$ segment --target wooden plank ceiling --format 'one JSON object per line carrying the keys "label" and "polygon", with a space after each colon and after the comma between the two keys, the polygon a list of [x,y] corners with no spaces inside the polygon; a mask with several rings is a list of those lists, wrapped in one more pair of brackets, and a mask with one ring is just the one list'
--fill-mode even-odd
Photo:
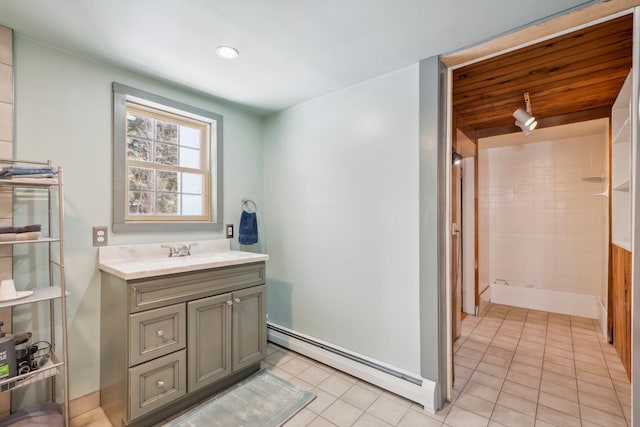
{"label": "wooden plank ceiling", "polygon": [[632,15],[626,15],[615,19],[454,70],[453,75],[453,94],[454,124],[472,139],[520,131],[512,115],[517,108],[525,108],[524,91],[530,94],[532,113],[538,121],[538,128],[554,126],[609,116],[611,107],[631,67],[632,55]]}

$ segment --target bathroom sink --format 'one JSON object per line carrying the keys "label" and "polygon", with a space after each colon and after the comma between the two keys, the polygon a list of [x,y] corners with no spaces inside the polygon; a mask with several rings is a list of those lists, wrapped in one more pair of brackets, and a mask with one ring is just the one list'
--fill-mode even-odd
{"label": "bathroom sink", "polygon": [[167,248],[163,248],[158,244],[151,244],[124,246],[109,246],[100,248],[98,264],[100,269],[126,280],[222,267],[268,260],[268,256],[264,254],[231,250],[228,239],[208,241],[198,241],[196,245],[192,246],[191,255],[169,257]]}

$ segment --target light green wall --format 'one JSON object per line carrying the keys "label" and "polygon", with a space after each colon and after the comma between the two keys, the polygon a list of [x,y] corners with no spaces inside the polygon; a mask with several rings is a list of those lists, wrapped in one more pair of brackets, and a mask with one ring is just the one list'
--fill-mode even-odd
{"label": "light green wall", "polygon": [[[437,381],[441,362],[438,333],[445,325],[439,325],[438,246],[433,240],[438,231],[436,198],[438,185],[435,169],[419,173],[420,165],[437,168],[435,139],[426,140],[419,124],[419,96],[430,113],[434,114],[437,87],[431,86],[435,62],[423,63],[421,78],[417,64],[283,111],[263,121],[242,108],[155,80],[40,45],[18,35],[16,41],[16,158],[50,159],[65,167],[67,281],[71,294],[69,298],[72,398],[99,389],[99,303],[100,279],[96,264],[97,251],[91,247],[90,227],[111,223],[111,81],[115,81],[223,114],[225,121],[224,181],[225,223],[238,223],[241,197],[250,197],[258,203],[262,243],[251,250],[266,251],[271,257],[268,268],[270,320]],[[452,49],[583,2],[566,0],[552,7],[517,8],[518,15],[488,28],[480,19],[477,26],[458,28],[465,34]],[[110,235],[111,244],[119,244],[222,237],[217,233],[144,234]],[[32,265],[28,255],[14,262],[17,273],[28,271]],[[434,138],[436,116],[430,115],[428,138]]]}
{"label": "light green wall", "polygon": [[[65,248],[68,297],[71,398],[99,390],[100,273],[97,267],[97,249],[92,247],[91,226],[111,224],[111,137],[112,100],[111,83],[115,81],[224,115],[224,223],[234,223],[237,228],[241,211],[241,197],[249,197],[257,203],[259,215],[263,210],[263,173],[262,118],[235,105],[201,95],[146,77],[108,66],[41,45],[17,35],[15,45],[16,101],[16,138],[15,155],[17,159],[50,160],[64,167],[65,215]],[[123,244],[222,238],[223,234],[212,232],[187,233],[122,233],[109,235],[111,245]],[[17,276],[27,277],[27,272],[36,266],[33,255],[25,254],[14,258],[14,266]],[[24,204],[16,207],[16,215],[28,217],[32,209]],[[264,251],[263,242],[244,250]]]}
{"label": "light green wall", "polygon": [[420,370],[419,320],[418,208],[418,66],[414,65],[288,109],[267,119],[265,125],[265,229],[270,260],[268,271],[268,309],[270,321],[417,374]]}

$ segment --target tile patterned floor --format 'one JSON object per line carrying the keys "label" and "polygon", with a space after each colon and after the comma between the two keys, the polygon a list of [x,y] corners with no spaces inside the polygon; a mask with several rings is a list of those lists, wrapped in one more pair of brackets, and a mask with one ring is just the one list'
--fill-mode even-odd
{"label": "tile patterned floor", "polygon": [[[604,339],[594,320],[492,304],[482,317],[467,316],[462,323],[462,335],[454,344],[456,373],[453,401],[437,414],[428,414],[417,404],[307,358],[269,343],[267,359],[262,364],[281,377],[315,393],[317,398],[284,425],[288,427],[347,427],[427,427],[446,426],[450,427],[599,426],[628,426],[630,414],[630,385],[616,352]],[[110,425],[99,408],[73,419],[71,426],[106,427]]]}
{"label": "tile patterned floor", "polygon": [[491,305],[483,317],[467,316],[462,323],[462,334],[454,344],[455,368],[454,399],[444,420],[445,424],[453,427],[488,426],[630,426],[630,384],[616,351],[605,340],[596,321],[589,319],[506,306]]}

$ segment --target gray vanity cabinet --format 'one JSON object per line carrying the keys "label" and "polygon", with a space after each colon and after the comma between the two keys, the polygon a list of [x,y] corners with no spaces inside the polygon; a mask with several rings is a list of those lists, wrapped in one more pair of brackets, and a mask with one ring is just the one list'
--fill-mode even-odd
{"label": "gray vanity cabinet", "polygon": [[189,382],[189,392],[194,391],[217,381],[232,373],[258,362],[266,355],[266,287],[262,285],[194,301],[188,302]]}
{"label": "gray vanity cabinet", "polygon": [[184,348],[186,347],[185,324],[186,317],[184,304],[176,304],[169,306],[133,314],[129,318],[130,325],[129,344],[129,361],[132,366],[142,363]]}
{"label": "gray vanity cabinet", "polygon": [[233,293],[233,337],[232,341],[233,349],[233,360],[232,367],[234,371],[244,368],[261,360],[266,356],[266,286],[263,285],[238,291]]}
{"label": "gray vanity cabinet", "polygon": [[190,344],[188,378],[189,376],[189,390],[194,391],[227,376],[231,373],[232,335],[231,337],[232,307],[231,293],[220,295],[189,302],[188,307],[189,324],[188,339]]}
{"label": "gray vanity cabinet", "polygon": [[124,280],[106,272],[102,272],[101,349],[101,405],[112,423],[119,426],[145,426],[157,423],[245,377],[259,369],[261,361],[266,354],[266,289],[264,277],[264,262],[247,264],[131,280]]}

